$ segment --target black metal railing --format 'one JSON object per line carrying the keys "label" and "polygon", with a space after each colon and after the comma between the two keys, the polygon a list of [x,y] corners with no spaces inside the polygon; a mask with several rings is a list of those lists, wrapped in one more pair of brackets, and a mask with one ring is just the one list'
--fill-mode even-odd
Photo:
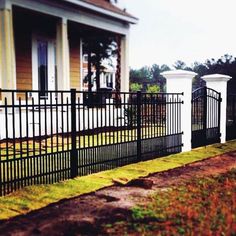
{"label": "black metal railing", "polygon": [[203,88],[199,88],[192,93],[192,148],[200,147],[203,146],[215,143],[220,142],[220,121],[221,99],[221,94],[214,90],[206,87],[201,87]]}
{"label": "black metal railing", "polygon": [[236,94],[229,94],[227,97],[227,121],[226,138],[227,140],[231,140],[236,139]]}
{"label": "black metal railing", "polygon": [[[48,184],[75,177],[109,169],[147,159],[154,158],[181,151],[182,143],[181,114],[182,94],[174,94],[160,93],[156,94],[115,92],[98,92],[88,95],[88,92],[80,92],[73,89],[69,91],[47,91],[47,97],[41,97],[39,91],[33,91],[1,90],[0,119],[0,195],[6,194],[28,185],[41,184]],[[89,96],[93,96],[97,99],[85,100]]]}

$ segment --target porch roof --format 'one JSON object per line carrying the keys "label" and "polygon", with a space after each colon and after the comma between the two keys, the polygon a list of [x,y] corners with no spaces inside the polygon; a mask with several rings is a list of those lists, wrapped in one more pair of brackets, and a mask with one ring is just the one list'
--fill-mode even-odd
{"label": "porch roof", "polygon": [[123,10],[110,3],[110,1],[108,0],[63,0],[74,4],[97,12],[100,13],[111,16],[112,17],[126,21],[130,23],[136,24],[138,22],[138,18],[137,18]]}

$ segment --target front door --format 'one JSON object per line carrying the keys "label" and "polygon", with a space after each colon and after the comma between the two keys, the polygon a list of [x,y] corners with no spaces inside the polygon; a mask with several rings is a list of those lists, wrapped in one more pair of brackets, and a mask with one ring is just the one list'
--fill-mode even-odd
{"label": "front door", "polygon": [[41,99],[50,99],[50,97],[47,91],[54,90],[56,90],[56,55],[55,42],[52,40],[40,37],[35,37],[33,41],[33,48],[32,53],[33,61],[32,59],[33,65],[33,90],[39,90],[39,94]]}

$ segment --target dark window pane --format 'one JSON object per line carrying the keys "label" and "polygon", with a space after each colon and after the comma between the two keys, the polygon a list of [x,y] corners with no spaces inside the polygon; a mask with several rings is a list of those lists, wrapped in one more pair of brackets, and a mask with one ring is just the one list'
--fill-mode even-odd
{"label": "dark window pane", "polygon": [[39,84],[40,96],[46,96],[48,95],[44,92],[48,90],[48,53],[48,47],[47,42],[42,41],[38,41],[38,72]]}

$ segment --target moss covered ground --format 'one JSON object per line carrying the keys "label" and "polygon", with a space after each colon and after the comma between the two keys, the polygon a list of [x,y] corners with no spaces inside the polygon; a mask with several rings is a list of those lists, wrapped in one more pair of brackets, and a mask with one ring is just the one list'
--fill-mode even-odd
{"label": "moss covered ground", "polygon": [[10,218],[21,214],[25,214],[29,212],[46,206],[64,199],[75,197],[80,195],[92,192],[105,187],[112,186],[115,182],[126,183],[137,178],[147,176],[153,173],[160,172],[175,168],[211,157],[236,150],[236,141],[231,141],[224,144],[217,144],[195,149],[190,152],[181,153],[160,158],[149,161],[141,162],[129,165],[111,170],[73,179],[55,184],[30,186],[4,197],[0,197],[0,218],[1,220]]}
{"label": "moss covered ground", "polygon": [[194,178],[177,186],[164,191],[160,191],[141,200],[142,204],[133,208],[131,216],[126,219],[126,221],[120,221],[110,224],[103,225],[106,235],[167,235],[171,236],[182,235],[236,235],[236,169],[235,169],[215,177]]}

